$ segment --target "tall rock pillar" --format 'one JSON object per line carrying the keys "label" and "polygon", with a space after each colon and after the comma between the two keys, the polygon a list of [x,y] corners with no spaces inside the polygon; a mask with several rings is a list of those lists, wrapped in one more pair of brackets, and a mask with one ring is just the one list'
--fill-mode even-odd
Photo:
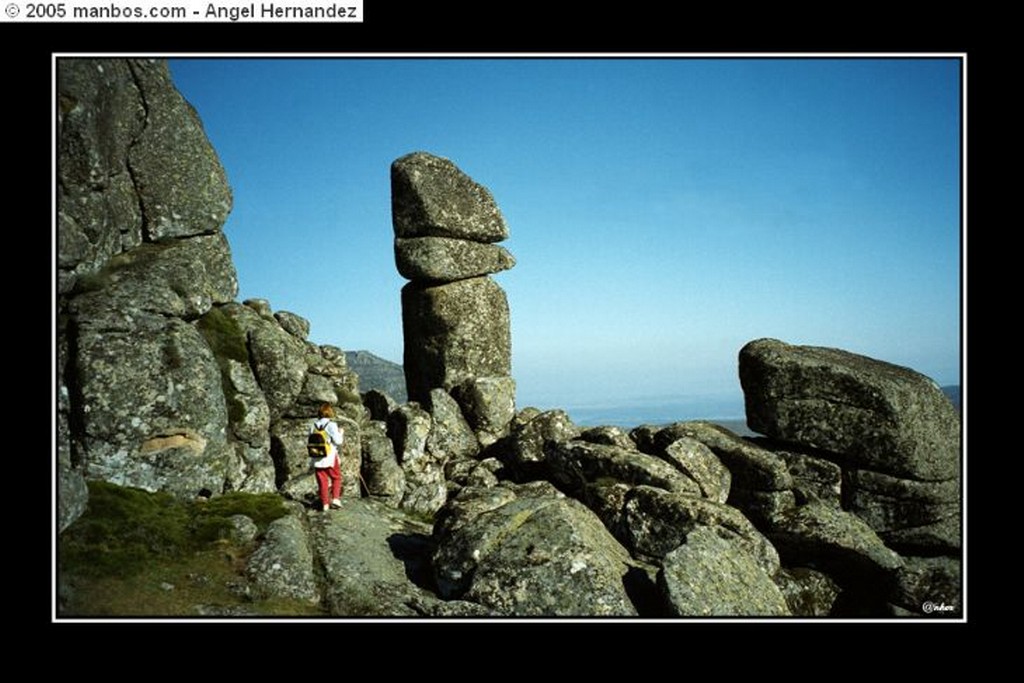
{"label": "tall rock pillar", "polygon": [[488,276],[516,265],[509,251],[496,244],[508,237],[508,227],[490,192],[467,176],[449,160],[418,151],[397,159],[391,166],[392,204],[396,265],[401,275],[411,281],[402,290],[405,377],[410,401],[426,403],[432,390],[442,388],[456,399],[483,445],[493,441],[504,432],[514,413],[514,383],[511,377],[511,343],[509,309],[505,292]]}

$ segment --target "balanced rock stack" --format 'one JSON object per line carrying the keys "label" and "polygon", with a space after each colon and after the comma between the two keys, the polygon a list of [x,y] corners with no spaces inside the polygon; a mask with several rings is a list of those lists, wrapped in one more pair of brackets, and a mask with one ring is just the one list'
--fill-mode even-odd
{"label": "balanced rock stack", "polygon": [[441,389],[454,396],[482,445],[489,445],[504,433],[514,414],[514,382],[511,377],[511,346],[509,309],[505,292],[488,276],[516,265],[511,253],[495,243],[508,238],[508,228],[490,192],[467,176],[449,160],[418,151],[395,160],[391,168],[393,225],[395,234],[395,256],[399,274],[412,281],[402,289],[405,374],[409,400],[429,405],[432,390]]}

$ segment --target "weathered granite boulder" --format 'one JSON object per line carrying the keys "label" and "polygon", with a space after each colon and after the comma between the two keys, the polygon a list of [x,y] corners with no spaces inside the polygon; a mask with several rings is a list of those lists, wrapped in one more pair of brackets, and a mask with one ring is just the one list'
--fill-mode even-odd
{"label": "weathered granite boulder", "polygon": [[835,463],[823,458],[795,451],[791,448],[787,449],[771,448],[772,451],[784,461],[793,479],[793,491],[804,500],[815,498],[839,507],[842,499],[842,469]]}
{"label": "weathered granite boulder", "polygon": [[308,320],[296,314],[286,311],[277,311],[273,315],[283,329],[294,336],[301,341],[305,341],[308,338],[310,330],[310,324]]}
{"label": "weathered granite boulder", "polygon": [[740,378],[745,396],[748,423],[752,429],[768,436],[843,455],[845,465],[919,480],[948,480],[959,476],[960,419],[953,405],[932,380],[910,369],[837,349],[789,345],[771,338],[749,342],[740,352]]}
{"label": "weathered granite boulder", "polygon": [[429,413],[422,408],[416,403],[408,403],[398,407],[389,414],[387,422],[387,433],[394,445],[394,450],[400,464],[425,457],[427,441],[432,427],[432,420]]}
{"label": "weathered granite boulder", "polygon": [[430,583],[429,558],[433,550],[430,526],[413,520],[372,498],[344,499],[341,509],[325,513],[309,512],[311,545],[322,568],[324,591],[323,603],[333,617],[415,617],[440,611],[437,598],[420,587]]}
{"label": "weathered granite boulder", "polygon": [[[540,482],[503,492],[501,487],[486,489],[464,488],[448,507],[467,508],[462,512],[450,512],[435,527],[436,551],[432,560],[439,595],[483,604],[502,614],[520,616],[635,616],[637,612],[624,589],[623,578],[629,570],[630,556],[586,507],[563,496],[549,485]],[[482,506],[475,500],[481,496],[487,504]]]}
{"label": "weathered granite boulder", "polygon": [[714,527],[717,534],[732,541],[750,555],[769,576],[773,576],[780,567],[779,555],[769,541],[736,508],[696,496],[669,492],[652,486],[636,486],[624,496],[622,527],[625,533],[627,547],[648,557],[662,558],[687,540],[688,535],[698,528]]}
{"label": "weathered granite boulder", "polygon": [[195,327],[181,320],[153,315],[138,315],[130,328],[122,329],[86,321],[77,325],[74,370],[78,391],[75,401],[82,426],[79,458],[85,477],[153,491],[164,490],[189,498],[202,489],[223,491],[225,470],[234,453],[225,436],[227,418],[219,368],[211,350]]}
{"label": "weathered granite boulder", "polygon": [[511,375],[511,350],[509,309],[505,292],[488,277],[478,277],[440,285],[427,285],[411,282],[402,289],[402,301],[404,344],[404,363],[409,399],[425,403],[430,390],[434,388],[450,389],[470,378]]}
{"label": "weathered granite boulder", "polygon": [[805,567],[781,568],[773,578],[783,595],[791,613],[797,617],[827,617],[831,615],[833,605],[841,589],[828,575],[816,570]]}
{"label": "weathered granite boulder", "polygon": [[255,313],[259,317],[269,321],[275,320],[270,302],[262,298],[249,298],[242,302],[245,307]]}
{"label": "weathered granite boulder", "polygon": [[667,446],[662,457],[696,482],[700,488],[701,495],[716,502],[724,504],[728,500],[731,484],[731,474],[712,451],[701,442],[685,437],[681,437]]}
{"label": "weathered granite boulder", "polygon": [[598,426],[582,430],[578,438],[583,441],[591,443],[613,446],[629,450],[637,450],[637,446],[623,429],[615,426]]}
{"label": "weathered granite boulder", "polygon": [[837,349],[788,345],[775,340],[763,339],[748,343],[740,352],[740,371],[746,397],[748,424],[774,438],[820,450],[843,468],[842,505],[868,522],[889,545],[907,553],[955,552],[960,546],[960,419],[953,405],[933,381],[915,371]]}
{"label": "weathered granite boulder", "polygon": [[110,323],[122,328],[129,327],[134,316],[147,313],[191,319],[205,314],[213,304],[229,302],[237,294],[237,279],[227,242],[222,233],[188,239],[143,244],[112,257],[98,272],[79,278],[68,308],[77,320]]}
{"label": "weathered granite boulder", "polygon": [[730,472],[731,482],[727,502],[743,511],[760,528],[767,527],[776,517],[794,506],[793,480],[783,459],[772,452],[753,443],[716,424],[704,421],[678,422],[654,432],[653,436],[634,429],[635,437],[641,448],[656,454],[662,453],[679,438],[688,438],[704,443]]}
{"label": "weathered granite boulder", "polygon": [[471,179],[449,160],[422,152],[416,152],[397,159],[391,166],[392,217],[395,236],[400,238],[432,236],[457,238],[486,243],[498,242],[508,238],[508,227],[489,190]]}
{"label": "weathered granite boulder", "polygon": [[658,580],[666,599],[671,615],[683,617],[756,616],[790,616],[790,611],[782,593],[770,577],[747,552],[731,541],[724,539],[711,527],[699,527],[687,535],[686,543],[666,555]]}
{"label": "weathered granite boulder", "polygon": [[290,413],[293,405],[305,385],[307,368],[305,348],[303,343],[285,331],[279,325],[261,320],[248,332],[248,345],[253,371],[265,395],[272,419],[278,419]]}
{"label": "weathered granite boulder", "polygon": [[254,542],[259,533],[259,529],[255,522],[249,516],[242,514],[236,514],[229,517],[229,526],[225,533],[225,538],[236,544],[244,545]]}
{"label": "weathered granite boulder", "polygon": [[472,429],[464,417],[458,404],[445,390],[437,388],[430,391],[428,405],[432,423],[426,446],[427,450],[436,458],[445,462],[452,459],[474,458],[480,450],[480,446]]}
{"label": "weathered granite boulder", "polygon": [[369,496],[380,500],[390,507],[398,507],[404,494],[405,486],[405,474],[397,462],[393,442],[387,437],[386,426],[382,421],[373,421],[361,429],[362,457],[362,476]]}
{"label": "weathered granite boulder", "polygon": [[610,479],[633,485],[648,485],[679,493],[686,493],[696,496],[701,496],[700,487],[695,481],[663,460],[632,450],[578,441],[563,442],[549,442],[545,448],[547,469],[551,480],[565,491],[578,497],[589,483]]}
{"label": "weathered granite boulder", "polygon": [[388,436],[393,442],[396,456],[404,474],[405,489],[401,503],[402,509],[429,518],[440,509],[447,497],[444,473],[444,457],[439,457],[428,450],[428,440],[433,427],[431,415],[415,403],[408,403],[398,407],[390,414],[387,423]]}
{"label": "weathered granite boulder", "polygon": [[719,425],[704,421],[691,421],[672,424],[658,431],[655,437],[655,447],[663,449],[683,437],[693,439],[706,445],[731,472],[733,487],[753,490],[768,491],[790,490],[794,484],[784,461],[773,453],[757,446]]}
{"label": "weathered granite boulder", "polygon": [[395,258],[398,271],[404,278],[415,281],[434,282],[449,282],[496,273],[512,268],[515,264],[515,258],[502,246],[444,237],[395,238]]}
{"label": "weathered granite boulder", "polygon": [[207,138],[197,113],[174,87],[166,61],[153,59],[132,59],[128,63],[142,97],[147,123],[127,152],[132,178],[137,188],[146,237],[153,241],[170,237],[182,237],[219,231],[232,208],[232,197],[223,168]]}
{"label": "weathered granite boulder", "polygon": [[509,426],[515,414],[515,380],[511,377],[470,377],[452,388],[451,393],[459,404],[465,417],[475,432],[481,446],[490,446],[509,432]]}
{"label": "weathered granite boulder", "polygon": [[925,482],[896,477],[868,470],[847,469],[843,473],[844,507],[866,521],[890,547],[898,549],[910,548],[932,552],[959,549],[961,545],[960,512],[960,488],[958,479]]}
{"label": "weathered granite boulder", "polygon": [[561,410],[553,410],[540,413],[536,409],[526,408],[518,414],[510,425],[510,434],[498,444],[499,457],[503,459],[513,476],[520,480],[541,478],[545,475],[546,447],[548,443],[566,442],[578,437],[581,431],[572,421],[568,414]]}
{"label": "weathered granite boulder", "polygon": [[810,566],[821,569],[842,584],[871,585],[876,592],[884,594],[903,563],[900,556],[887,547],[870,527],[858,517],[820,501],[812,501],[787,512],[777,520],[767,534],[785,566]]}
{"label": "weathered granite boulder", "polygon": [[445,477],[449,491],[449,498],[452,494],[452,488],[460,489],[467,486],[484,488],[496,486],[499,482],[496,472],[501,470],[501,463],[495,459],[491,458],[482,461],[472,460],[453,460],[446,463],[444,469]]}
{"label": "weathered granite boulder", "polygon": [[314,572],[314,559],[306,529],[302,521],[293,514],[275,520],[269,525],[264,539],[246,563],[246,574],[249,579],[253,596],[259,599],[276,597],[300,599],[316,605],[321,599]]}

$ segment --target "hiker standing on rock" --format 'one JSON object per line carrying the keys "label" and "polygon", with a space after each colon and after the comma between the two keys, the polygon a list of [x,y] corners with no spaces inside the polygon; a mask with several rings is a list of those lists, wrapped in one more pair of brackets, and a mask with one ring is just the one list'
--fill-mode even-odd
{"label": "hiker standing on rock", "polygon": [[334,413],[333,407],[327,403],[322,403],[318,410],[319,418],[315,420],[310,429],[307,448],[315,473],[322,510],[327,511],[332,507],[341,508],[342,478],[340,464],[339,450],[343,442],[343,430],[333,421]]}

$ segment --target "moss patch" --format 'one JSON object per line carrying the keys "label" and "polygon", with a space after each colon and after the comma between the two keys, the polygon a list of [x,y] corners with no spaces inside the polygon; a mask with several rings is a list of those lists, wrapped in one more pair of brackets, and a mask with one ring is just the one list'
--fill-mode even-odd
{"label": "moss patch", "polygon": [[251,602],[247,596],[244,565],[254,546],[229,541],[230,517],[241,513],[251,518],[262,533],[272,521],[287,514],[283,499],[276,494],[229,493],[204,503],[180,501],[165,493],[154,493],[97,481],[89,482],[90,497],[86,512],[59,537],[58,562],[62,583],[68,595],[61,614],[74,615],[195,616],[200,605],[230,613],[317,615],[318,610],[300,601]]}
{"label": "moss patch", "polygon": [[249,358],[246,333],[235,319],[225,314],[221,307],[215,306],[197,321],[197,328],[203,336],[214,355],[222,378],[222,388],[225,398],[230,423],[235,424],[245,419],[246,406],[239,398],[230,379],[230,374],[228,360],[233,360],[248,366]]}
{"label": "moss patch", "polygon": [[225,314],[221,307],[215,306],[199,319],[197,325],[217,359],[230,359],[248,365],[249,359],[246,341],[246,335],[236,320]]}

